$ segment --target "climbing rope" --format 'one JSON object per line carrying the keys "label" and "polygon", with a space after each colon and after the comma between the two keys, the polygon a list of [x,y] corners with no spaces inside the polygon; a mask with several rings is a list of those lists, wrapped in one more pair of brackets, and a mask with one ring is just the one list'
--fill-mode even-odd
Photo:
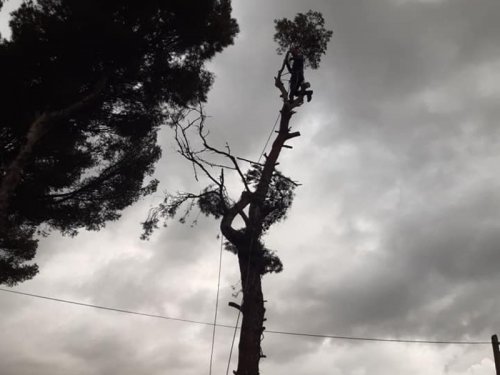
{"label": "climbing rope", "polygon": [[212,373],[213,358],[215,337],[217,321],[218,310],[219,296],[220,289],[221,269],[222,263],[223,241],[223,237],[221,232],[220,235],[220,250],[219,259],[218,274],[217,289],[215,307],[215,311],[213,327],[211,347],[210,363],[209,370],[209,375],[213,374]]}
{"label": "climbing rope", "polygon": [[260,161],[262,157],[263,156],[266,149],[274,131],[275,131],[276,127],[277,124],[281,114],[282,113],[278,113],[278,115],[275,122],[273,127],[268,137],[264,147],[259,158],[257,163],[260,163]]}

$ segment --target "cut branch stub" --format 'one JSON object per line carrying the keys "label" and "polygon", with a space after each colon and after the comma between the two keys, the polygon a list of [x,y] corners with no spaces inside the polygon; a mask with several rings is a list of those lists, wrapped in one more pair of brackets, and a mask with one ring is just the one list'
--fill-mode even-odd
{"label": "cut branch stub", "polygon": [[291,133],[288,133],[287,138],[288,139],[289,139],[300,136],[301,135],[300,132],[295,132]]}

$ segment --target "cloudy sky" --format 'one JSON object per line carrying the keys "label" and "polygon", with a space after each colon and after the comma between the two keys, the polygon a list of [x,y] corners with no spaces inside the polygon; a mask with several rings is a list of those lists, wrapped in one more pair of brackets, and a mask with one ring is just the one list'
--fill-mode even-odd
{"label": "cloudy sky", "polygon": [[[281,105],[272,79],[281,63],[273,41],[273,19],[311,10],[321,11],[335,33],[319,70],[305,72],[315,91],[312,103],[303,105],[293,119],[293,128],[303,133],[280,158],[281,171],[301,183],[287,221],[273,227],[265,242],[279,253],[285,267],[283,273],[264,277],[268,330],[405,339],[485,341],[500,330],[500,179],[496,170],[500,164],[500,134],[497,124],[500,113],[500,4],[499,0],[254,0],[232,0],[241,31],[235,43],[209,63],[217,77],[206,107],[213,143],[221,145],[228,141],[233,151],[248,159],[258,159]],[[140,240],[140,225],[149,208],[162,200],[162,191],[199,191],[188,164],[176,155],[171,130],[160,133],[164,154],[155,174],[162,182],[160,191],[125,211],[121,219],[97,233],[82,232],[74,239],[54,234],[41,241],[37,261],[41,271],[36,278],[13,289],[81,302],[200,321],[213,321],[220,244],[217,222],[201,217],[196,227],[173,222],[146,242]],[[208,326],[149,318],[87,308],[0,292],[0,366],[2,375],[104,375],[116,373],[125,375],[196,374],[208,373],[212,329]],[[268,358],[261,361],[261,374],[320,375],[442,374],[459,375],[495,374],[490,345],[440,345],[366,342],[284,336],[267,333],[262,347]],[[237,311],[227,306],[228,301],[240,301],[236,257],[223,253],[219,323],[234,325]],[[218,327],[215,342],[214,373],[225,374],[233,330]],[[1,33],[6,34],[7,11],[17,2],[10,0],[1,15]]]}

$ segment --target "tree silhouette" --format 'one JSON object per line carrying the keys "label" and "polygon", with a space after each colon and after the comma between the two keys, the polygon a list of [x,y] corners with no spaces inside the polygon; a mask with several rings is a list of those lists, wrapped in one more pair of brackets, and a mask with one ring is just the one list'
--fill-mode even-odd
{"label": "tree silhouette", "polygon": [[[261,339],[264,329],[265,311],[261,280],[262,276],[271,272],[280,272],[283,268],[282,262],[276,254],[264,245],[263,236],[273,224],[285,218],[294,198],[294,191],[298,184],[277,170],[278,158],[287,141],[299,136],[300,132],[292,132],[290,121],[296,109],[303,104],[302,97],[291,101],[281,79],[283,66],[278,72],[274,82],[280,93],[283,102],[280,115],[279,129],[264,163],[252,162],[249,170],[243,173],[240,163],[243,159],[236,157],[228,145],[223,149],[213,147],[207,140],[208,133],[205,129],[206,118],[202,107],[179,113],[173,120],[175,128],[179,153],[193,164],[196,180],[200,172],[206,175],[211,183],[197,194],[189,193],[167,195],[163,203],[151,210],[147,219],[143,224],[144,230],[143,238],[147,238],[161,221],[173,218],[184,204],[186,208],[180,219],[183,223],[190,211],[196,206],[205,214],[221,220],[220,229],[226,240],[226,249],[237,255],[240,270],[243,298],[241,306],[231,303],[235,307],[243,314],[239,345],[238,369],[233,373],[240,375],[259,375],[259,361],[263,356],[261,348]],[[321,56],[332,33],[324,29],[324,22],[320,13],[308,12],[306,16],[299,14],[294,21],[282,20],[276,21],[277,39],[283,48],[290,42],[313,40],[320,34],[318,42],[312,45],[300,45],[308,54],[311,63],[318,67]],[[225,183],[225,171],[231,171],[239,176],[242,186],[241,195],[236,199],[230,198]],[[240,217],[243,227],[235,227],[235,219]],[[199,142],[193,143],[193,132],[197,134]],[[300,29],[301,35],[297,35]]]}
{"label": "tree silhouette", "polygon": [[231,43],[238,30],[237,22],[231,17],[231,0],[208,0],[158,1],[142,0],[118,1],[38,0],[24,2],[12,15],[10,23],[12,34],[11,40],[0,40],[0,98],[2,105],[0,116],[0,283],[12,284],[33,277],[37,270],[36,265],[25,263],[34,257],[37,247],[36,234],[55,229],[74,235],[79,228],[98,230],[108,221],[117,219],[122,209],[156,189],[157,181],[144,181],[153,171],[153,165],[161,155],[155,138],[159,126],[167,122],[172,112],[205,99],[213,78],[204,63]]}

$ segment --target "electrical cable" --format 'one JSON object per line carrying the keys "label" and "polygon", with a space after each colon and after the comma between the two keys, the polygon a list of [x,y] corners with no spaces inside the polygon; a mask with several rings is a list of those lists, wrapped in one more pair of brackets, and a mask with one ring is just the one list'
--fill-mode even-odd
{"label": "electrical cable", "polygon": [[284,335],[298,336],[305,337],[326,338],[343,340],[362,341],[385,342],[405,343],[426,344],[445,344],[468,345],[491,345],[491,341],[460,341],[438,340],[409,339],[401,339],[381,338],[359,337],[353,336],[331,335],[314,334],[308,333],[293,332],[270,330],[266,329],[266,333],[270,333]]}
{"label": "electrical cable", "polygon": [[[199,321],[188,319],[179,318],[166,316],[162,315],[145,313],[129,310],[109,307],[86,303],[57,298],[39,295],[37,294],[23,292],[0,288],[0,291],[42,299],[58,302],[75,305],[94,308],[104,310],[112,311],[129,314],[142,316],[161,319],[177,321],[195,324],[205,325],[212,326],[213,323]],[[225,328],[232,328],[234,327],[226,324]],[[217,326],[225,326],[219,324]]]}
{"label": "electrical cable", "polygon": [[[467,345],[491,345],[491,341],[467,341],[441,340],[395,339],[385,338],[363,337],[337,335],[319,334],[272,330],[266,329],[266,333],[285,335],[307,337],[324,338],[361,341],[382,342],[412,343],[421,344],[444,344]],[[160,319],[177,321],[194,324],[213,326],[214,323],[181,318],[172,317],[145,313],[128,310],[78,302],[64,299],[49,297],[31,293],[23,292],[0,288],[0,291],[20,295],[57,302],[104,310],[117,312],[134,315]],[[219,327],[234,329],[235,326],[217,323],[216,326]]]}

